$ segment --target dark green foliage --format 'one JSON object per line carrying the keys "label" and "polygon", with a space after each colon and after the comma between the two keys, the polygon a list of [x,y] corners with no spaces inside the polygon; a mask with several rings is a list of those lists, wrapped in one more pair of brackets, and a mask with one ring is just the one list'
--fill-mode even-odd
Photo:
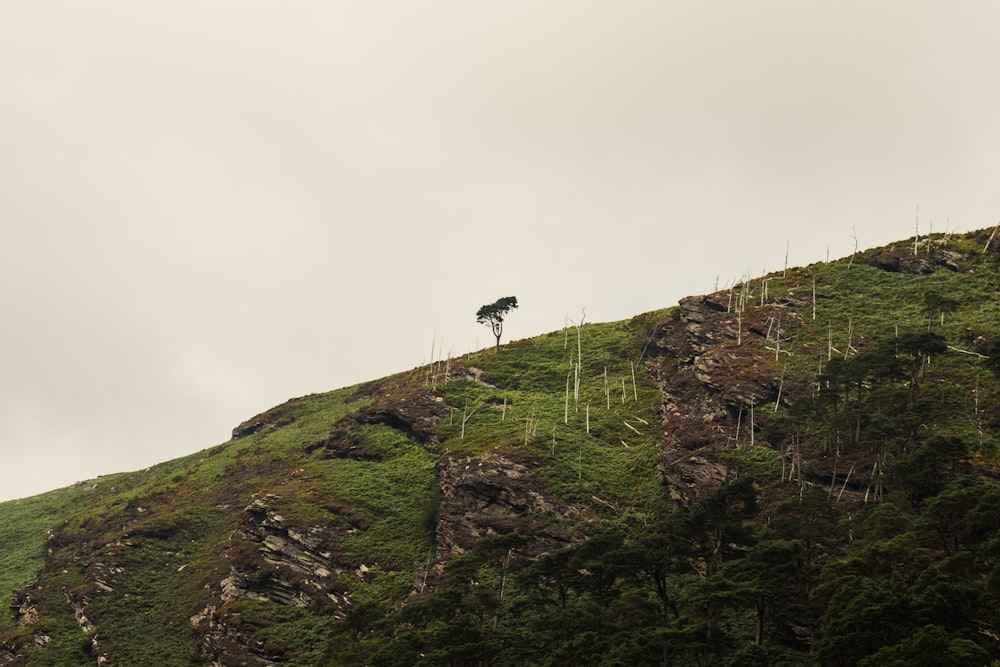
{"label": "dark green foliage", "polygon": [[933,436],[923,442],[917,441],[911,451],[900,456],[894,464],[892,470],[896,483],[915,500],[920,500],[939,493],[949,481],[963,472],[966,467],[964,463],[970,453],[970,445],[959,437]]}
{"label": "dark green foliage", "polygon": [[993,664],[991,657],[985,649],[971,640],[953,637],[941,626],[929,625],[920,628],[911,635],[896,644],[885,646],[858,662],[858,667],[975,667]]}
{"label": "dark green foliage", "polygon": [[477,322],[489,325],[496,339],[496,348],[499,353],[500,340],[502,333],[504,320],[509,312],[513,309],[518,308],[517,298],[513,296],[499,298],[496,302],[482,306],[477,312]]}

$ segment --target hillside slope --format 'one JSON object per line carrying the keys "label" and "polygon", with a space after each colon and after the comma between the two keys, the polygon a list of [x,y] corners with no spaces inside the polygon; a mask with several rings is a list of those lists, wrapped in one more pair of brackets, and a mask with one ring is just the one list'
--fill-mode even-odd
{"label": "hillside slope", "polygon": [[997,565],[1000,492],[994,482],[1000,442],[1000,392],[993,343],[1000,340],[1000,244],[984,231],[870,250],[849,258],[755,278],[628,321],[573,327],[338,391],[297,398],[239,424],[226,444],[136,473],[112,475],[29,499],[0,504],[0,592],[11,600],[10,614],[0,620],[0,665],[707,665],[987,665],[1000,658]]}

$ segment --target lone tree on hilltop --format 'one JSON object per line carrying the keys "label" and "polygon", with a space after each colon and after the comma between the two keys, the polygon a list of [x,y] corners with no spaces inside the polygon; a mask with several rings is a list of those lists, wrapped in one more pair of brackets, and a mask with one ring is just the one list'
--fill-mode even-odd
{"label": "lone tree on hilltop", "polygon": [[511,310],[518,308],[517,298],[513,296],[509,296],[498,299],[495,303],[482,306],[477,312],[477,322],[484,324],[489,324],[496,339],[496,349],[499,353],[500,341],[504,319]]}

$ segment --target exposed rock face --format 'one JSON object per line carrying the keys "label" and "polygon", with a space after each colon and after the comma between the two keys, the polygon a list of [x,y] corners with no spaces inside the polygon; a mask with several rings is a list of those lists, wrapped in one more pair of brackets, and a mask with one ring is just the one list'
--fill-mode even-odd
{"label": "exposed rock face", "polygon": [[873,265],[885,271],[919,275],[932,273],[938,265],[953,271],[960,271],[960,262],[966,258],[963,254],[937,245],[927,254],[917,254],[894,251],[886,252],[874,258]]}
{"label": "exposed rock face", "polygon": [[382,456],[370,448],[352,440],[348,433],[336,432],[325,438],[315,441],[305,447],[306,453],[311,453],[321,448],[324,458],[340,458],[367,461],[382,461]]}
{"label": "exposed rock face", "polygon": [[[732,474],[725,462],[711,453],[751,439],[751,411],[777,400],[780,389],[783,403],[793,394],[793,387],[782,387],[782,377],[768,347],[780,358],[784,329],[797,315],[786,308],[788,297],[768,301],[762,306],[736,313],[733,298],[723,293],[681,299],[677,320],[666,324],[655,335],[649,352],[653,357],[650,367],[662,391],[661,413],[666,431],[664,444],[658,455],[658,466],[668,485],[672,497],[680,506],[688,506]],[[764,349],[758,342],[765,340]]]}
{"label": "exposed rock face", "polygon": [[[785,406],[810,394],[809,388],[782,376],[780,369],[785,326],[797,321],[798,316],[784,305],[805,305],[787,296],[769,300],[739,314],[726,311],[726,295],[716,294],[682,299],[676,319],[661,326],[649,350],[652,357],[649,367],[662,392],[661,414],[666,433],[658,458],[658,467],[676,504],[687,508],[736,472],[725,456],[725,450],[752,443],[771,445],[755,437],[768,423],[768,407],[778,401]],[[782,451],[800,482],[839,489],[838,494],[847,502],[862,502],[879,470],[871,454],[856,453],[849,462],[841,461],[835,452],[799,447]],[[985,344],[979,337],[970,333],[970,340]]]}
{"label": "exposed rock face", "polygon": [[[337,542],[344,530],[337,531],[331,524],[312,524],[294,516],[280,513],[281,498],[272,494],[256,497],[244,510],[244,520],[234,537],[256,546],[257,557],[234,562],[232,575],[223,582],[223,602],[240,597],[255,597],[293,606],[328,609],[336,615],[347,602],[343,586],[338,586],[339,575],[350,566],[337,556]],[[234,551],[238,554],[242,549],[238,546]]]}
{"label": "exposed rock face", "polygon": [[875,266],[885,271],[909,274],[925,274],[933,272],[934,268],[934,264],[930,261],[922,256],[895,252],[885,253],[877,257],[874,262]]}
{"label": "exposed rock face", "polygon": [[498,536],[516,532],[528,539],[519,550],[522,555],[531,557],[565,546],[580,538],[553,526],[550,520],[556,515],[575,514],[574,509],[560,504],[546,494],[540,482],[533,474],[542,464],[537,458],[522,449],[496,449],[481,455],[453,452],[442,455],[436,465],[442,494],[436,531],[437,539],[436,561],[442,562],[470,550],[478,539]]}
{"label": "exposed rock face", "polygon": [[254,628],[245,626],[238,615],[227,615],[217,616],[217,608],[212,605],[190,619],[199,637],[202,652],[211,657],[213,667],[269,667],[279,664],[284,652],[279,647],[271,646],[257,635]]}
{"label": "exposed rock face", "polygon": [[460,365],[451,369],[448,378],[449,380],[464,379],[488,387],[494,387],[494,385],[484,380],[482,369],[474,366],[466,365]]}
{"label": "exposed rock face", "polygon": [[30,591],[24,590],[16,591],[10,607],[14,615],[15,624],[25,627],[33,625],[39,618],[37,606],[31,595]]}
{"label": "exposed rock face", "polygon": [[[226,604],[245,598],[271,601],[278,604],[313,609],[341,618],[351,605],[343,577],[353,575],[355,569],[339,554],[338,543],[344,533],[357,529],[334,522],[308,522],[288,511],[282,498],[274,494],[257,495],[244,509],[240,526],[232,536],[229,550],[230,574],[220,581],[209,604],[190,619],[198,637],[201,650],[218,664],[270,665],[281,658],[282,648],[262,642],[251,628],[245,628],[239,613],[230,613]],[[353,514],[346,506],[344,514],[349,522]]]}
{"label": "exposed rock face", "polygon": [[306,397],[292,399],[282,404],[255,416],[243,422],[232,430],[232,438],[235,439],[248,436],[262,430],[278,428],[288,425],[294,421],[294,410]]}
{"label": "exposed rock face", "polygon": [[352,435],[351,428],[355,426],[381,424],[398,430],[425,445],[433,445],[438,441],[437,428],[442,419],[448,415],[450,410],[441,397],[429,391],[395,391],[373,387],[367,397],[376,396],[370,405],[340,418],[334,425],[329,436],[306,445],[305,449],[309,454],[321,449],[324,458],[344,458],[367,461],[378,461],[383,459],[379,453],[364,445]]}
{"label": "exposed rock face", "polygon": [[263,415],[259,415],[245,421],[232,429],[232,439],[236,439],[254,434],[269,425],[274,426],[285,425],[283,424],[269,423]]}
{"label": "exposed rock face", "polygon": [[937,265],[942,266],[951,270],[956,271],[960,270],[960,263],[966,257],[961,253],[938,247],[932,251],[932,258]]}
{"label": "exposed rock face", "polygon": [[7,667],[19,667],[27,664],[26,651],[30,645],[43,646],[51,641],[50,637],[39,631],[33,631],[33,627],[39,619],[37,604],[29,590],[15,591],[10,607],[16,625],[23,630],[0,645],[0,665]]}
{"label": "exposed rock face", "polygon": [[450,409],[441,397],[427,391],[397,392],[381,394],[368,406],[346,416],[337,421],[335,429],[345,429],[356,424],[384,424],[400,430],[424,444],[437,443],[437,427],[441,420],[450,413]]}
{"label": "exposed rock face", "polygon": [[96,664],[101,665],[107,662],[107,656],[102,654],[101,652],[96,628],[86,614],[87,599],[76,599],[68,593],[65,594],[66,599],[73,611],[75,619],[80,629],[84,635],[90,638],[91,650],[92,654],[96,657]]}

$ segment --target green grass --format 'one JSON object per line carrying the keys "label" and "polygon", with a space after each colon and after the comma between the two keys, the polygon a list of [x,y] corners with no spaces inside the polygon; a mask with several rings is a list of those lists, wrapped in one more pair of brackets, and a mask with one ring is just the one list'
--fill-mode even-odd
{"label": "green grass", "polygon": [[194,638],[189,618],[201,609],[204,583],[220,574],[203,571],[205,559],[213,547],[216,536],[232,526],[223,513],[215,509],[199,508],[188,511],[156,516],[142,527],[149,536],[133,537],[127,546],[120,546],[106,556],[124,571],[116,578],[114,595],[95,595],[87,608],[88,617],[99,629],[99,638],[112,664],[129,664],[188,665]]}
{"label": "green grass", "polygon": [[[660,481],[655,469],[655,451],[663,435],[655,409],[659,395],[640,358],[644,344],[640,328],[628,322],[589,324],[512,343],[498,352],[485,352],[474,362],[483,369],[483,379],[494,387],[487,387],[464,379],[440,385],[439,391],[453,410],[451,420],[441,428],[446,437],[441,448],[478,453],[503,444],[525,447],[547,463],[540,473],[550,493],[568,502],[582,502],[598,515],[613,514],[629,506],[642,506],[646,498],[657,493]],[[469,415],[462,436],[462,416]],[[670,317],[665,310],[656,316]],[[576,360],[584,360],[578,370]]]}
{"label": "green grass", "polygon": [[[44,564],[46,541],[49,527],[57,524],[91,504],[94,493],[92,485],[99,482],[79,484],[25,499],[10,501],[0,504],[0,576],[0,594],[5,602],[9,600],[11,592],[30,584]],[[10,614],[0,614],[0,629],[12,625]]]}

